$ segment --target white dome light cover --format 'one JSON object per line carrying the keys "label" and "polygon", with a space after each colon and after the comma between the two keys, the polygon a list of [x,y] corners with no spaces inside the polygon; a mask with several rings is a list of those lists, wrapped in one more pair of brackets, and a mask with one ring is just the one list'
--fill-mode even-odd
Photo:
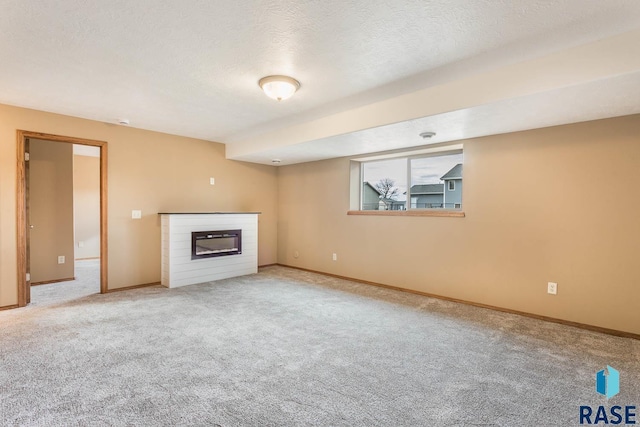
{"label": "white dome light cover", "polygon": [[267,96],[278,101],[284,100],[289,98],[300,88],[300,83],[296,80],[290,77],[281,75],[274,75],[272,76],[268,76],[260,79],[258,83]]}

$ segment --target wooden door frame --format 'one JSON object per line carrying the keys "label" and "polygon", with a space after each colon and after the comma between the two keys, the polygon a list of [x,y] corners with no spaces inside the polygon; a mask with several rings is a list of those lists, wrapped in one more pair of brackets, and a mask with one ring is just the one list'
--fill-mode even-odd
{"label": "wooden door frame", "polygon": [[107,142],[94,140],[50,134],[21,130],[17,130],[17,266],[18,306],[23,307],[27,305],[27,282],[26,277],[27,271],[27,229],[26,206],[25,139],[36,139],[99,147],[100,151],[100,293],[107,293],[108,289],[107,275],[108,271],[108,243],[107,238],[108,234],[107,207]]}

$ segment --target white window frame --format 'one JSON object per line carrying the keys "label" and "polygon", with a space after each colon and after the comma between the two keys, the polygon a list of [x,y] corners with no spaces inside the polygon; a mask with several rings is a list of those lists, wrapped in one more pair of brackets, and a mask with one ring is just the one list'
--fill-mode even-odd
{"label": "white window frame", "polygon": [[448,186],[448,191],[455,191],[455,181],[453,180],[448,180],[447,183],[448,181],[447,188]]}

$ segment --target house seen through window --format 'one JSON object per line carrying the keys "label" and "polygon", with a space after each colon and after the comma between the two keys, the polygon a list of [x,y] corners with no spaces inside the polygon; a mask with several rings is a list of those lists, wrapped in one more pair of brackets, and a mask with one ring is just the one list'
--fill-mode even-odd
{"label": "house seen through window", "polygon": [[362,163],[362,179],[361,210],[396,210],[419,209],[462,209],[463,168],[463,152],[456,152],[442,155],[434,155],[422,157],[407,157],[373,161]]}

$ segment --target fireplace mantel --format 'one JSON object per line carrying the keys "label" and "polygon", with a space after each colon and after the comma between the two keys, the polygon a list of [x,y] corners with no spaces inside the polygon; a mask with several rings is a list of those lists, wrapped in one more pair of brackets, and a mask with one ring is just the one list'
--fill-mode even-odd
{"label": "fireplace mantel", "polygon": [[[257,273],[258,257],[258,212],[160,212],[162,236],[161,240],[162,244],[161,285],[171,288],[202,283],[249,274]],[[241,253],[227,256],[192,259],[192,233],[216,230],[241,230],[241,241],[242,249]]]}
{"label": "fireplace mantel", "polygon": [[261,214],[261,212],[161,212],[157,215],[254,215]]}

